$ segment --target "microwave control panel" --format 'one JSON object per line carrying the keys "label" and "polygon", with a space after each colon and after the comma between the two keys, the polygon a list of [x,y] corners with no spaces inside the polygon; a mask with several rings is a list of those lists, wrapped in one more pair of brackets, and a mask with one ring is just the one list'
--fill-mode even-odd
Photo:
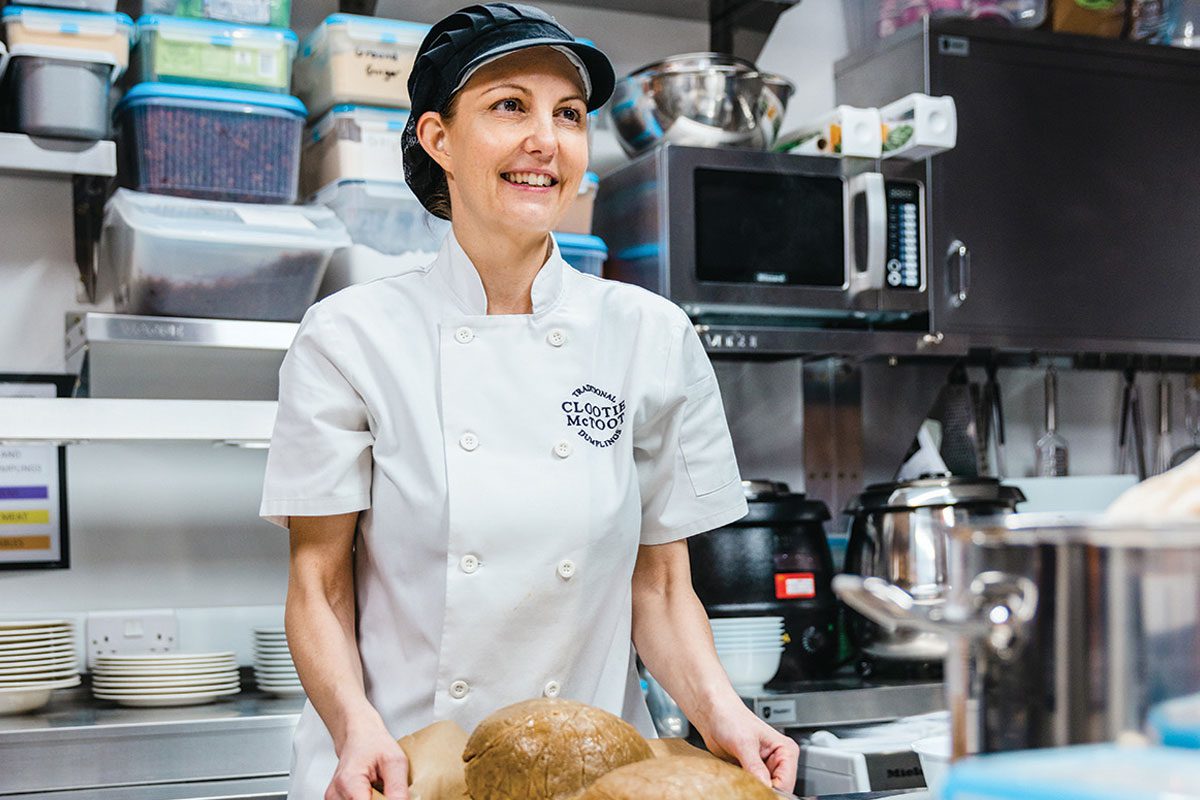
{"label": "microwave control panel", "polygon": [[885,183],[887,211],[887,256],[884,278],[889,289],[920,291],[923,287],[922,251],[923,209],[921,184],[914,181],[889,180]]}

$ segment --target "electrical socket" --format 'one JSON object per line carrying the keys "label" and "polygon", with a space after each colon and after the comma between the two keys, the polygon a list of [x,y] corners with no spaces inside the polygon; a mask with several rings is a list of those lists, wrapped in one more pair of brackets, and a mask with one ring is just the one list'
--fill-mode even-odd
{"label": "electrical socket", "polygon": [[86,646],[88,668],[93,667],[96,656],[118,654],[161,653],[176,651],[178,647],[178,623],[174,610],[141,610],[89,612],[86,621]]}

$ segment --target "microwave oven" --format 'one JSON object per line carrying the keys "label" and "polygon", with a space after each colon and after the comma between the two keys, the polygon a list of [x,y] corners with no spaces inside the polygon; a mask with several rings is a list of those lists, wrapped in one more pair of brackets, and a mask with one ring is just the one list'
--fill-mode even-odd
{"label": "microwave oven", "polygon": [[642,286],[675,301],[696,321],[786,324],[828,323],[832,320],[900,321],[928,313],[925,242],[924,187],[917,181],[886,178],[878,172],[847,173],[844,160],[737,149],[700,148],[667,144],[639,157],[602,179],[595,210],[595,232],[605,240],[610,250],[604,276]]}

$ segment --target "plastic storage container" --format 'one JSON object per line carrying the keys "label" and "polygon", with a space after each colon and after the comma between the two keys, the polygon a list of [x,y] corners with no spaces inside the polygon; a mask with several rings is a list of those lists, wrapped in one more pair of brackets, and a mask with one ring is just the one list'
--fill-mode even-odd
{"label": "plastic storage container", "polygon": [[405,108],[410,106],[407,82],[419,45],[431,27],[416,23],[345,14],[334,14],[327,18],[303,41],[295,70],[296,92],[316,117],[335,105],[352,104]]}
{"label": "plastic storage container", "polygon": [[314,197],[314,203],[328,207],[341,219],[354,243],[367,246],[386,255],[397,255],[414,251],[436,253],[450,227],[449,222],[433,216],[424,208],[406,184],[394,182],[348,180],[337,182],[326,187]]}
{"label": "plastic storage container", "polygon": [[576,234],[561,232],[556,232],[554,236],[558,244],[561,255],[566,262],[581,272],[601,277],[604,263],[607,258],[608,252],[605,242],[597,236]]}
{"label": "plastic storage container", "polygon": [[207,85],[284,93],[289,92],[292,63],[298,46],[296,34],[285,28],[242,26],[221,22],[154,15],[138,19],[134,72],[138,80]]}
{"label": "plastic storage container", "polygon": [[595,173],[587,172],[580,184],[577,198],[568,209],[558,226],[560,232],[586,235],[591,234],[594,205],[599,186],[599,176]]}
{"label": "plastic storage container", "polygon": [[286,28],[290,25],[291,0],[142,0],[133,4],[145,15],[169,15],[197,19],[205,19],[245,25],[259,25]]}
{"label": "plastic storage container", "polygon": [[132,88],[116,108],[119,131],[120,174],[124,186],[150,192],[195,198],[268,203],[291,203],[297,199],[300,150],[305,114],[304,105],[292,97],[270,93],[157,83],[143,83]]}
{"label": "plastic storage container", "polygon": [[130,44],[134,30],[132,20],[125,14],[107,14],[51,8],[35,8],[24,6],[7,6],[0,15],[4,25],[6,41],[10,49],[19,46],[40,46],[61,47],[111,55],[113,61],[121,71],[128,65]]}
{"label": "plastic storage container", "polygon": [[941,797],[945,800],[1118,800],[1200,800],[1200,760],[1194,752],[1175,748],[1096,745],[1015,752],[982,756],[958,762],[952,766]]}
{"label": "plastic storage container", "polygon": [[1200,695],[1192,695],[1164,702],[1150,710],[1148,718],[1148,727],[1161,743],[1168,746],[1200,750]]}
{"label": "plastic storage container", "polygon": [[305,135],[302,162],[301,185],[305,197],[339,180],[357,180],[404,181],[402,150],[402,133],[409,116],[408,111],[342,104],[329,111]]}
{"label": "plastic storage container", "polygon": [[124,313],[176,316],[281,321],[298,321],[313,301],[332,252],[350,243],[343,226],[332,212],[322,207],[247,205],[183,199],[119,190],[107,203],[101,241],[101,263],[113,270],[116,306]]}
{"label": "plastic storage container", "polygon": [[118,71],[111,54],[101,51],[90,53],[72,48],[29,45],[14,45],[10,59],[11,125],[17,130],[31,135],[86,140],[107,139],[109,132],[109,93]]}
{"label": "plastic storage container", "polygon": [[117,0],[24,0],[20,5],[46,7],[103,13],[112,13],[116,11],[117,5]]}

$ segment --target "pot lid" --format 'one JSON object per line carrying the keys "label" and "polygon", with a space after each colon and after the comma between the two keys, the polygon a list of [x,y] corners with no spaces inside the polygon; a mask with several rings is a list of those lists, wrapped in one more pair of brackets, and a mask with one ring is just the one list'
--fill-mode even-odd
{"label": "pot lid", "polygon": [[1012,506],[1025,500],[1025,496],[1017,487],[1003,485],[998,479],[942,475],[936,475],[903,482],[870,485],[846,508],[849,512],[948,506],[970,503],[975,504],[994,504]]}
{"label": "pot lid", "polygon": [[743,480],[742,485],[746,500],[759,500],[791,494],[788,484],[784,482],[761,479]]}

